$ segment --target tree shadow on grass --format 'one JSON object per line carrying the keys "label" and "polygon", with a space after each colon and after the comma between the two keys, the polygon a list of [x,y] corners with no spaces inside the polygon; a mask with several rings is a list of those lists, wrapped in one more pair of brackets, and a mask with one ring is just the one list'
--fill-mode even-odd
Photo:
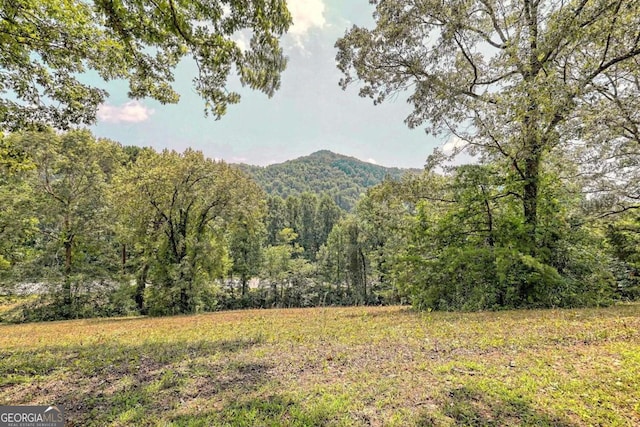
{"label": "tree shadow on grass", "polygon": [[303,405],[290,396],[282,395],[271,395],[263,397],[239,399],[239,401],[230,403],[218,411],[211,411],[204,413],[187,414],[173,417],[168,421],[171,426],[207,427],[211,426],[224,427],[248,427],[259,426],[270,427],[287,426],[291,427],[300,426],[324,426],[331,425],[338,415],[335,410],[325,405],[320,404],[308,407]]}
{"label": "tree shadow on grass", "polygon": [[[540,410],[534,407],[531,402],[519,397],[510,397],[491,395],[469,387],[460,387],[449,391],[437,411],[448,419],[447,426],[452,420],[456,426],[498,427],[503,426],[524,426],[575,427],[576,425],[563,417]],[[441,418],[430,412],[422,414],[417,422],[417,426],[437,426],[446,424]]]}
{"label": "tree shadow on grass", "polygon": [[239,339],[227,341],[214,341],[156,342],[137,345],[110,343],[79,346],[52,346],[31,351],[0,351],[0,377],[8,378],[0,387],[0,404],[57,404],[64,407],[68,426],[137,425],[154,425],[163,418],[163,414],[198,398],[215,398],[219,395],[243,397],[269,380],[270,365],[252,361],[243,352],[260,343],[259,339]]}

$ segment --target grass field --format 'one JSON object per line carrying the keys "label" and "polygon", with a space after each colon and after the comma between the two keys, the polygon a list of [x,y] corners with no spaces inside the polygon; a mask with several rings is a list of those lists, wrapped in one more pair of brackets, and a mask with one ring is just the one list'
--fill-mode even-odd
{"label": "grass field", "polygon": [[173,425],[178,426],[306,426],[509,425],[570,426],[593,425],[640,426],[640,305],[624,305],[604,309],[523,311],[463,314],[443,313],[416,313],[401,307],[371,308],[328,308],[229,312],[182,317],[106,319],[0,326],[0,404],[61,404],[66,410],[69,426]]}

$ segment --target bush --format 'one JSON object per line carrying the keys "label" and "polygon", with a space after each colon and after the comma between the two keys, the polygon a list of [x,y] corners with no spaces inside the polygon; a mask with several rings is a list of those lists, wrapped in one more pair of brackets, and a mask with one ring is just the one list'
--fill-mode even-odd
{"label": "bush", "polygon": [[567,260],[561,270],[536,258],[510,249],[463,247],[447,247],[437,258],[421,263],[420,273],[415,275],[414,281],[409,290],[413,303],[418,309],[474,311],[491,309],[600,306],[612,304],[615,281],[606,257],[598,256],[598,251],[587,246],[567,246]]}
{"label": "bush", "polygon": [[129,284],[118,284],[102,282],[76,284],[74,288],[78,290],[75,294],[70,305],[65,303],[59,287],[52,286],[52,292],[26,299],[24,303],[19,305],[3,315],[2,321],[14,323],[47,321],[86,318],[139,315],[133,299],[135,288]]}

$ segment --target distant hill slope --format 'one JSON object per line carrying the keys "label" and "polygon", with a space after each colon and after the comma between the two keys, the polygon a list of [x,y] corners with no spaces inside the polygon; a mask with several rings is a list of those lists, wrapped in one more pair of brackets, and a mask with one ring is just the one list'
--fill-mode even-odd
{"label": "distant hill slope", "polygon": [[337,154],[327,150],[322,150],[309,155],[285,162],[264,167],[243,164],[239,166],[254,177],[258,183],[267,193],[278,195],[284,198],[290,195],[297,195],[304,192],[321,193],[325,192],[331,194],[339,206],[346,210],[351,210],[360,196],[369,188],[375,186],[386,178],[399,179],[406,173],[417,173],[419,169],[412,169],[390,168],[362,161],[355,158]]}

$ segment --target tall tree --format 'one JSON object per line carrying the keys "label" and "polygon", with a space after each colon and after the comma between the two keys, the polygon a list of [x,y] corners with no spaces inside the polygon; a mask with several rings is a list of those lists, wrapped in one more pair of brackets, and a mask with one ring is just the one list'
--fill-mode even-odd
{"label": "tall tree", "polygon": [[284,201],[280,196],[277,195],[273,196],[268,196],[267,201],[267,214],[265,222],[266,222],[267,234],[267,245],[273,246],[278,244],[278,235],[282,229],[287,228],[287,209]]}
{"label": "tall tree", "polygon": [[331,196],[327,193],[323,193],[320,197],[316,211],[316,220],[315,220],[317,231],[316,237],[318,246],[320,246],[326,242],[333,227],[340,219],[343,212]]}
{"label": "tall tree", "polygon": [[[536,258],[522,251],[518,243],[526,232],[522,219],[520,199],[511,190],[513,184],[498,164],[486,165],[465,165],[452,168],[445,176],[427,172],[412,185],[418,198],[407,191],[406,182],[402,193],[397,195],[416,205],[412,220],[400,229],[406,237],[406,243],[390,266],[392,278],[396,280],[402,292],[411,296],[414,305],[420,308],[477,310],[498,307],[565,306],[606,304],[614,289],[609,256],[602,246],[603,236],[598,230],[586,226],[574,227],[582,221],[580,206],[581,195],[551,172],[545,172],[540,179],[543,184],[539,207],[539,246]],[[386,256],[385,262],[395,258]]]}
{"label": "tall tree", "polygon": [[38,237],[31,242],[30,250],[35,251],[30,279],[46,281],[54,285],[62,285],[62,315],[73,317],[77,287],[97,280],[111,278],[114,273],[115,258],[111,250],[112,222],[106,196],[106,189],[121,163],[123,154],[119,145],[106,140],[95,140],[88,131],[74,131],[63,134],[48,132],[13,134],[9,138],[13,147],[26,153],[34,167],[29,179],[33,200],[30,205],[34,211],[30,214],[22,212],[23,216],[13,219],[18,223],[22,221],[31,221],[31,216],[35,216]]}
{"label": "tall tree", "polygon": [[[41,1],[19,0],[0,0],[0,130],[13,130],[42,125],[66,128],[72,124],[90,124],[95,120],[96,110],[107,94],[104,90],[83,83],[78,74],[94,69],[104,80],[124,79],[129,81],[129,97],[136,99],[150,96],[164,103],[177,103],[178,95],[172,87],[175,66],[185,57],[190,57],[197,63],[198,73],[194,80],[195,91],[205,100],[205,111],[221,117],[229,104],[239,102],[239,94],[227,89],[227,79],[234,68],[242,83],[271,95],[280,85],[280,75],[287,63],[277,40],[289,27],[291,20],[285,0],[223,1],[187,0],[47,0]],[[235,40],[234,35],[244,29],[252,31],[249,47],[243,51]]]}
{"label": "tall tree", "polygon": [[241,284],[241,296],[246,297],[248,290],[248,281],[259,274],[262,266],[263,256],[263,245],[265,234],[265,229],[263,221],[265,204],[261,204],[253,210],[240,213],[240,216],[231,224],[229,235],[229,245],[230,253],[233,263],[231,273],[239,277]]}
{"label": "tall tree", "polygon": [[506,3],[496,0],[447,1],[433,0],[375,0],[374,30],[354,26],[338,43],[337,65],[347,75],[340,83],[345,87],[357,80],[364,82],[359,95],[370,97],[378,104],[398,92],[413,90],[408,99],[414,109],[405,121],[411,128],[425,125],[430,133],[450,132],[491,159],[499,159],[510,173],[521,204],[522,221],[526,228],[521,245],[523,251],[535,256],[539,245],[539,204],[545,161],[552,153],[565,151],[597,128],[603,128],[619,136],[621,130],[615,121],[602,120],[607,111],[638,111],[640,89],[636,83],[640,75],[640,31],[640,0],[571,0],[564,2],[521,0]]}
{"label": "tall tree", "polygon": [[141,313],[146,314],[147,310],[145,303],[145,291],[149,278],[149,273],[162,240],[162,217],[147,201],[136,194],[134,185],[131,178],[132,170],[136,169],[136,163],[138,159],[147,159],[157,154],[153,149],[128,146],[123,148],[126,156],[125,166],[115,180],[109,191],[110,202],[115,212],[116,219],[115,224],[117,239],[121,246],[122,254],[122,268],[125,276],[133,275],[136,285],[134,300],[138,309]]}
{"label": "tall tree", "polygon": [[317,215],[318,199],[316,194],[306,192],[300,195],[300,228],[295,231],[299,233],[299,240],[300,244],[304,250],[303,256],[307,259],[314,260],[319,247],[318,243],[317,228]]}
{"label": "tall tree", "polygon": [[[2,209],[0,209],[0,273],[10,273],[11,268],[17,263],[24,261],[27,257],[26,243],[37,234],[38,218],[35,211],[35,190],[30,181],[31,171],[27,170],[12,171],[10,165],[0,165],[0,200],[2,200]],[[11,280],[3,281],[2,286],[7,286]],[[26,166],[28,162],[21,162],[22,166]]]}
{"label": "tall tree", "polygon": [[224,163],[205,158],[201,152],[188,150],[181,154],[174,151],[155,152],[147,150],[140,153],[135,163],[121,178],[120,186],[123,199],[134,202],[129,212],[134,225],[142,228],[142,235],[153,237],[144,240],[153,247],[144,251],[150,258],[149,278],[160,304],[156,312],[192,312],[196,310],[204,288],[213,279],[223,277],[230,267],[227,244],[224,238],[225,229],[248,212],[261,209],[262,191],[239,170]]}
{"label": "tall tree", "polygon": [[286,208],[286,228],[292,229],[296,235],[295,239],[298,243],[299,241],[300,230],[302,229],[301,206],[300,198],[296,196],[290,196],[285,200]]}
{"label": "tall tree", "polygon": [[420,178],[409,174],[402,182],[387,180],[368,191],[365,197],[361,198],[356,208],[356,214],[361,224],[362,231],[366,236],[367,245],[365,250],[370,267],[372,291],[375,286],[377,291],[385,292],[388,299],[398,302],[399,296],[397,290],[394,271],[398,259],[406,254],[408,242],[407,237],[410,231],[412,208],[411,194],[407,194],[408,185]]}
{"label": "tall tree", "polygon": [[296,243],[297,235],[291,228],[285,228],[278,233],[278,244],[267,247],[264,252],[263,276],[268,280],[271,288],[271,302],[273,306],[284,306],[288,305],[292,302],[287,293],[294,293],[299,294],[300,290],[297,290],[292,287],[300,284],[302,278],[311,274],[311,266],[306,259],[297,257],[304,249],[300,245]]}
{"label": "tall tree", "polygon": [[323,272],[326,279],[335,283],[340,287],[344,285],[348,301],[363,304],[368,303],[371,293],[369,287],[369,273],[370,263],[366,256],[367,236],[358,217],[352,214],[341,219],[333,228],[320,254]]}

